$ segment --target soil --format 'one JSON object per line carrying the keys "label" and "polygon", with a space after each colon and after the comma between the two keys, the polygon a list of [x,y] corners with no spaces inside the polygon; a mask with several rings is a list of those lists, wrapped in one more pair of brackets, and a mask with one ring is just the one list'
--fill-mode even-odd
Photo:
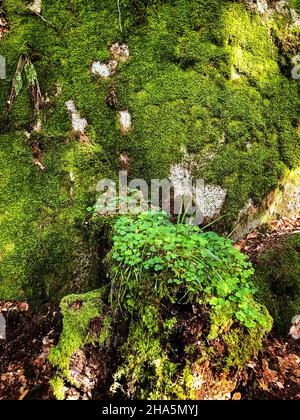
{"label": "soil", "polygon": [[45,400],[54,399],[49,386],[49,380],[52,375],[52,368],[50,364],[47,360],[50,348],[57,343],[61,329],[60,314],[56,307],[47,305],[31,313],[28,303],[23,302],[0,302],[0,311],[6,320],[6,340],[0,340],[0,400],[21,400],[26,399],[33,400],[38,399]]}

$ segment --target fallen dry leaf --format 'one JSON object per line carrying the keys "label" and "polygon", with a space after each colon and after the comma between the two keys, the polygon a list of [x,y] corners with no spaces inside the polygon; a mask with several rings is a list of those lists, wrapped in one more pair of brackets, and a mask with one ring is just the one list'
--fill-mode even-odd
{"label": "fallen dry leaf", "polygon": [[241,251],[242,250],[243,250],[247,242],[246,240],[243,240],[239,242],[234,245],[235,248]]}
{"label": "fallen dry leaf", "polygon": [[260,388],[264,391],[269,392],[269,388],[268,387],[264,381],[263,379],[262,379],[258,381],[259,383]]}
{"label": "fallen dry leaf", "polygon": [[233,394],[232,400],[241,400],[242,397],[241,393],[234,393],[234,396]]}
{"label": "fallen dry leaf", "polygon": [[270,369],[269,366],[268,361],[265,359],[264,358],[262,362],[263,364],[263,379],[266,385],[268,386],[269,384],[278,382],[278,376],[276,371]]}
{"label": "fallen dry leaf", "polygon": [[248,233],[247,240],[253,239],[256,239],[258,237],[258,233],[255,231],[253,232],[249,234]]}
{"label": "fallen dry leaf", "polygon": [[300,386],[300,378],[293,377],[289,378],[295,383]]}
{"label": "fallen dry leaf", "polygon": [[277,387],[281,389],[284,389],[284,384],[283,383],[278,381],[279,382],[276,382]]}
{"label": "fallen dry leaf", "polygon": [[281,373],[284,375],[286,374],[287,370],[298,370],[300,361],[300,358],[296,355],[294,353],[283,358],[278,356],[277,357],[278,362]]}
{"label": "fallen dry leaf", "polygon": [[27,388],[24,392],[23,391],[19,398],[19,400],[23,400],[25,398],[29,391]]}
{"label": "fallen dry leaf", "polygon": [[21,302],[23,303],[20,303],[18,307],[21,312],[27,312],[29,309],[29,304],[25,302]]}
{"label": "fallen dry leaf", "polygon": [[296,377],[300,377],[300,369],[298,369],[294,370],[293,374],[294,373]]}

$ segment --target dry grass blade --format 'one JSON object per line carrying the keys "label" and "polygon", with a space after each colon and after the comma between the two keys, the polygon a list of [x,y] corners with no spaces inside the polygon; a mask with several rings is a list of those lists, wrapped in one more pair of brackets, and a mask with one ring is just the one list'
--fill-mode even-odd
{"label": "dry grass blade", "polygon": [[26,62],[26,57],[22,54],[18,62],[15,74],[13,79],[11,92],[9,97],[8,104],[8,112],[11,112],[13,107],[14,102],[18,94],[22,87],[23,83],[22,79],[22,75]]}

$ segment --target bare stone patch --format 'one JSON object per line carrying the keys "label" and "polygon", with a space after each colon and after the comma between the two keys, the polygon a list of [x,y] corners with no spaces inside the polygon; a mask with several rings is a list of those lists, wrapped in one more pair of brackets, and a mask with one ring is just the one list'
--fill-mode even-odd
{"label": "bare stone patch", "polygon": [[101,64],[98,60],[92,64],[91,71],[94,76],[96,76],[100,77],[104,79],[107,79],[112,76],[115,72],[117,68],[118,63],[114,60],[111,60],[108,64],[102,63]]}
{"label": "bare stone patch", "polygon": [[111,55],[115,60],[120,61],[127,61],[130,57],[129,47],[125,44],[114,43],[110,48],[110,51]]}
{"label": "bare stone patch", "polygon": [[28,6],[28,9],[35,13],[40,14],[41,14],[42,8],[42,0],[34,0],[33,4]]}
{"label": "bare stone patch", "polygon": [[199,192],[200,201],[197,203],[202,210],[204,218],[211,220],[215,217],[218,217],[220,214],[226,198],[227,194],[227,190],[217,185],[205,184],[203,189],[202,187],[200,191],[197,191],[197,196]]}
{"label": "bare stone patch", "polygon": [[[202,213],[205,220],[211,220],[214,218],[219,216],[226,199],[227,194],[227,190],[218,185],[206,184],[203,181],[196,189],[194,197],[196,204]],[[171,168],[170,179],[174,186],[177,195],[190,195],[192,192],[190,188],[192,178],[190,173],[187,168],[180,164],[174,164]]]}
{"label": "bare stone patch", "polygon": [[289,335],[291,335],[293,339],[298,340],[300,339],[300,315],[296,315],[292,320],[292,326],[290,330]]}
{"label": "bare stone patch", "polygon": [[123,111],[120,111],[118,112],[118,116],[122,134],[126,134],[130,132],[132,128],[132,124],[131,115],[129,111],[127,110]]}
{"label": "bare stone patch", "polygon": [[0,314],[0,340],[6,340],[6,321],[2,314]]}
{"label": "bare stone patch", "polygon": [[233,237],[234,240],[238,240],[242,238],[259,227],[261,225],[279,219],[299,217],[300,211],[300,170],[298,167],[297,169],[290,171],[281,181],[277,189],[268,194],[260,204],[255,205],[252,199],[247,202],[240,212],[236,222],[235,231]]}
{"label": "bare stone patch", "polygon": [[74,131],[80,134],[80,139],[82,144],[88,144],[89,142],[87,137],[85,134],[85,130],[88,124],[87,120],[83,118],[81,118],[76,108],[74,101],[70,100],[65,103],[65,104],[67,108],[71,115],[72,121],[72,126]]}

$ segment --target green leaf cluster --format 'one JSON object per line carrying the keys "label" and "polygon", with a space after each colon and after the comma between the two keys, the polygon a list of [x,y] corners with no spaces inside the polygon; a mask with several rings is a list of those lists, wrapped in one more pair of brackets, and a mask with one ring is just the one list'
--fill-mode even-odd
{"label": "green leaf cluster", "polygon": [[254,301],[253,296],[255,290],[252,282],[253,270],[252,265],[247,261],[245,256],[232,246],[232,242],[212,232],[204,233],[199,227],[182,224],[175,225],[171,223],[168,216],[162,212],[149,212],[140,214],[134,221],[131,217],[120,217],[115,224],[113,239],[114,246],[111,255],[114,265],[112,270],[114,277],[111,296],[113,305],[121,301],[122,307],[129,311],[136,309],[139,304],[137,297],[144,286],[144,281],[151,281],[154,290],[159,298],[168,297],[172,303],[181,302],[188,302],[209,305],[213,311],[219,312],[226,311],[230,320],[234,319],[247,328],[253,328],[257,326],[268,328],[269,320],[261,310],[261,306]]}

